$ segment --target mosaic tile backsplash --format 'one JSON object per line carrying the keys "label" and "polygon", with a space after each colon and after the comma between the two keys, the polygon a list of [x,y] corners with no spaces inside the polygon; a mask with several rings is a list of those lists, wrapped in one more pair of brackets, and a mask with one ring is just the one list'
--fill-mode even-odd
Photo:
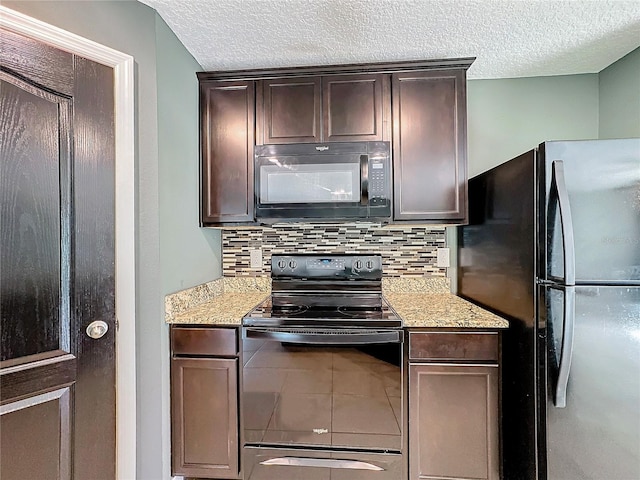
{"label": "mosaic tile backsplash", "polygon": [[[222,231],[223,274],[225,277],[238,276],[269,276],[272,254],[283,254],[302,253],[315,254],[344,253],[381,254],[383,259],[383,272],[386,277],[416,276],[421,277],[446,277],[446,269],[436,266],[436,249],[445,246],[445,227],[405,226],[381,227],[376,225],[360,224],[322,225],[306,224],[285,224],[271,227],[251,227],[227,228]],[[250,251],[254,249],[262,249],[262,269],[250,268]]]}

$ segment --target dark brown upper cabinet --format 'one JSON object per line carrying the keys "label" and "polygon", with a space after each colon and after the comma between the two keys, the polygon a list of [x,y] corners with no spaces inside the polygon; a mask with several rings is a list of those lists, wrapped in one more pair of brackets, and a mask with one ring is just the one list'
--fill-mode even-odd
{"label": "dark brown upper cabinet", "polygon": [[[263,125],[263,143],[268,144],[297,143],[314,143],[321,142],[321,77],[303,77],[296,78],[264,80],[259,83],[259,88],[262,93],[262,102],[258,98],[258,126]],[[260,113],[261,103],[263,108]]]}
{"label": "dark brown upper cabinet", "polygon": [[473,58],[389,63],[199,73],[201,130],[201,226],[255,224],[254,146],[265,144],[312,143],[366,141],[391,141],[393,149],[394,223],[459,224],[467,222],[466,71]]}
{"label": "dark brown upper cabinet", "polygon": [[392,76],[394,198],[394,221],[463,223],[467,220],[466,167],[466,81],[465,70],[436,70],[397,73]]}
{"label": "dark brown upper cabinet", "polygon": [[257,107],[257,141],[266,144],[340,142],[353,141],[377,141],[386,140],[384,119],[389,117],[390,103],[389,99],[388,76],[381,74],[355,74],[353,75],[334,75],[268,79],[259,81]]}
{"label": "dark brown upper cabinet", "polygon": [[[380,74],[361,75],[340,75],[323,77],[322,82],[323,102],[323,140],[328,142],[361,141],[384,141],[383,108],[389,105],[388,77]],[[390,117],[387,112],[386,118]]]}
{"label": "dark brown upper cabinet", "polygon": [[205,81],[200,83],[201,113],[201,224],[254,222],[254,198],[253,151],[255,140],[255,81]]}

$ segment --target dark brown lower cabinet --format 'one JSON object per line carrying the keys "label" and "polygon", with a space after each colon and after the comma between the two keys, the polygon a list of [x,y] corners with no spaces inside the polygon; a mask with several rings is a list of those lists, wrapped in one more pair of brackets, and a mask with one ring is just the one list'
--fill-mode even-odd
{"label": "dark brown lower cabinet", "polygon": [[[239,357],[226,358],[209,356],[189,356],[203,353],[212,355],[237,351],[236,331],[231,329],[172,327],[171,393],[172,415],[172,475],[217,479],[239,479],[238,370]],[[211,347],[208,351],[201,338],[209,339]],[[234,343],[228,346],[221,345],[221,340],[230,340]]]}
{"label": "dark brown lower cabinet", "polygon": [[[499,368],[497,363],[460,363],[422,359],[409,362],[409,480],[427,479],[432,480],[500,480],[499,453]],[[434,334],[439,342],[447,342],[448,336],[456,343],[454,351],[462,346],[459,334],[448,335]],[[479,339],[478,334],[470,334],[469,339],[470,346]],[[427,338],[413,335],[410,341],[423,340]]]}

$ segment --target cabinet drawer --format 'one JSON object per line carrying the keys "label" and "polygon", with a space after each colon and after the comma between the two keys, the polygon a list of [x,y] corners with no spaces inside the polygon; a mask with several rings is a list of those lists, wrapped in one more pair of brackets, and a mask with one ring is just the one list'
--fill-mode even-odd
{"label": "cabinet drawer", "polygon": [[238,354],[237,333],[236,329],[226,328],[188,327],[189,328],[171,327],[171,347],[173,355],[207,355],[234,356]]}
{"label": "cabinet drawer", "polygon": [[497,332],[470,333],[450,332],[409,332],[409,358],[415,360],[472,360],[490,362],[497,362],[499,358],[499,337]]}

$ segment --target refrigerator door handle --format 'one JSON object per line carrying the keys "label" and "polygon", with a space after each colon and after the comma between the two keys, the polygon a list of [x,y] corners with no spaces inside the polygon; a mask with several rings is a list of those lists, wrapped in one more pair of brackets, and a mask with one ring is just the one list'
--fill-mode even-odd
{"label": "refrigerator door handle", "polygon": [[575,317],[575,287],[571,286],[563,289],[564,297],[563,324],[563,334],[557,381],[555,391],[554,406],[557,408],[565,408],[567,401],[567,388],[571,366],[573,349]]}
{"label": "refrigerator door handle", "polygon": [[572,217],[568,193],[565,180],[563,161],[559,160],[552,161],[552,168],[551,191],[557,198],[560,214],[560,220],[562,232],[562,239],[564,263],[564,278],[562,284],[571,286],[575,284],[575,246]]}

